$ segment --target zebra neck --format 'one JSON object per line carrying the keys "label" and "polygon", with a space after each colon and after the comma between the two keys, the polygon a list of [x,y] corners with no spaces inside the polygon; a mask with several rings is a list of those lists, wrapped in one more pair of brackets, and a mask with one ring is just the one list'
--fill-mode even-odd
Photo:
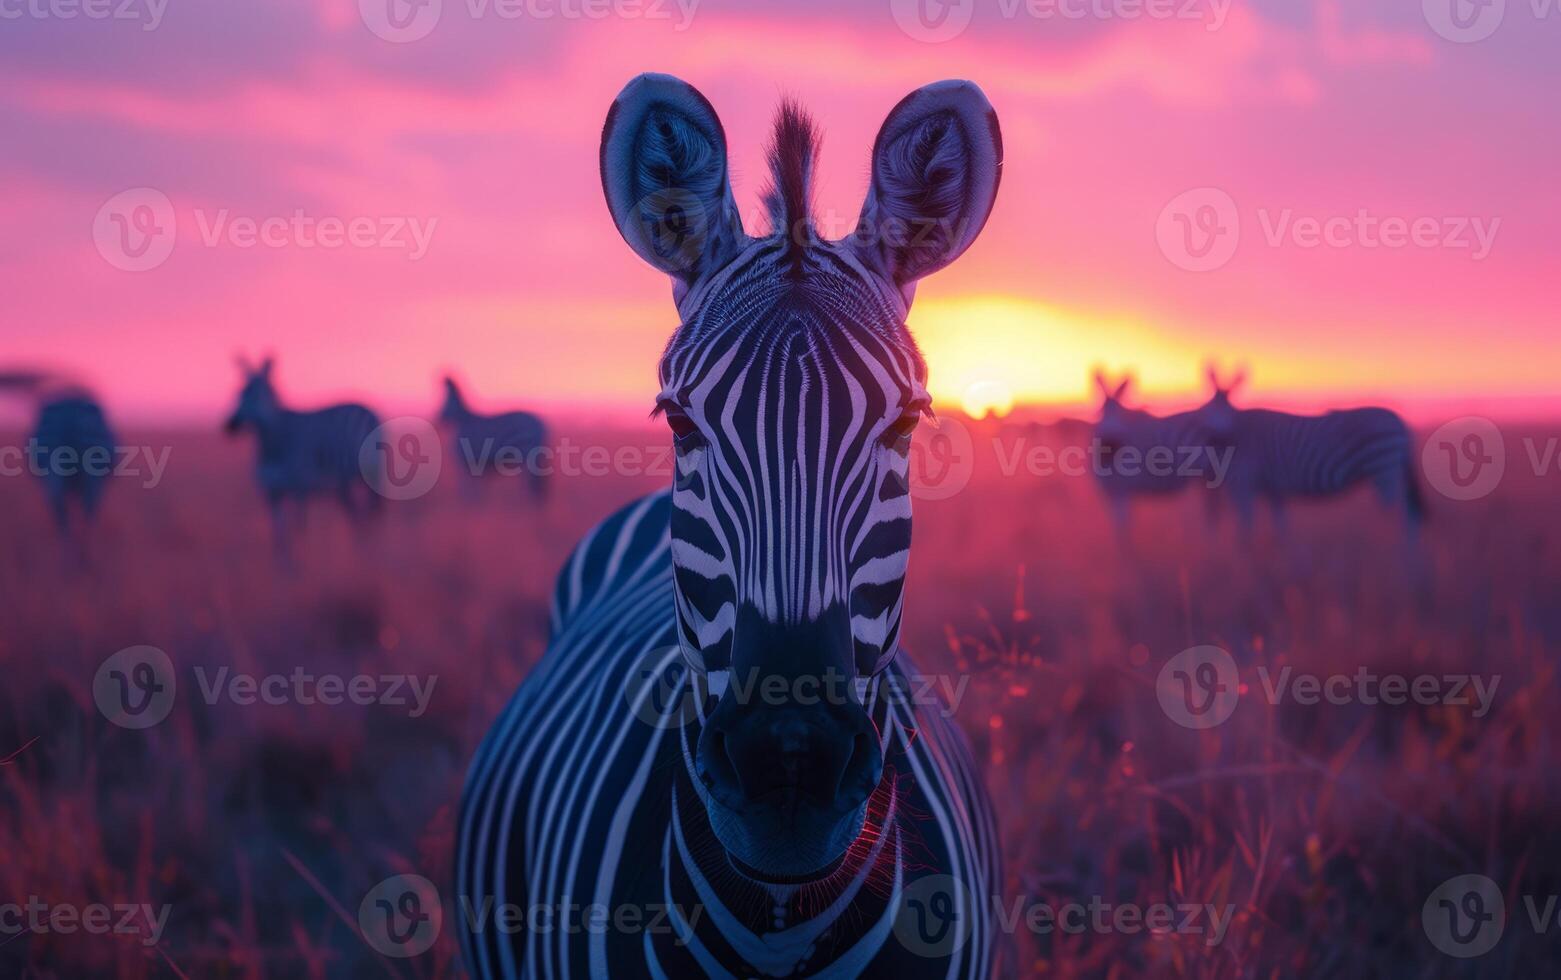
{"label": "zebra neck", "polygon": [[257,432],[262,458],[279,458],[287,455],[293,447],[293,441],[290,434],[292,424],[298,413],[285,409],[279,409],[275,415],[263,420],[257,420],[255,427]]}

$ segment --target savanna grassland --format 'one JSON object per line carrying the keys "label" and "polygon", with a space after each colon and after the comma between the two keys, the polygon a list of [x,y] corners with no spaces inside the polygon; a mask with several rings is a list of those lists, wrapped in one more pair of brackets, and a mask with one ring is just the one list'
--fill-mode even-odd
{"label": "savanna grassland", "polygon": [[[1543,977],[1561,965],[1561,926],[1537,932],[1530,912],[1561,891],[1561,695],[1554,676],[1561,635],[1561,482],[1514,465],[1494,495],[1464,504],[1430,494],[1430,521],[1414,545],[1368,493],[1293,510],[1283,535],[1265,521],[1251,543],[1193,494],[1136,506],[1128,541],[1117,537],[1091,477],[1002,472],[1019,439],[1055,445],[1066,430],[972,422],[975,472],[958,493],[917,503],[905,644],[923,671],[945,678],[1000,812],[1008,867],[1003,904],[1230,908],[1217,936],[1207,915],[1163,929],[1014,930],[1017,972],[1048,977]],[[168,470],[156,487],[116,478],[84,562],[58,545],[35,480],[0,478],[0,901],[165,906],[159,935],[42,930],[0,935],[0,974],[39,977],[441,977],[461,974],[452,902],[438,943],[419,958],[383,958],[357,934],[358,903],[377,881],[404,872],[447,884],[463,768],[485,729],[544,648],[552,577],[577,537],[616,506],[668,482],[662,473],[557,476],[543,504],[502,483],[470,503],[447,474],[427,497],[388,505],[376,528],[357,533],[329,506],[315,506],[290,567],[277,561],[250,473],[250,447],[201,434],[127,433],[127,441],[171,448]],[[412,675],[432,684],[425,705],[207,702],[200,681],[226,666],[231,674]],[[93,678],[109,654],[142,643],[166,651],[179,677],[178,699],[165,721],[140,731],[112,725],[94,703]],[[1468,961],[1439,953],[1422,926],[1422,907],[1441,882],[1466,873],[1491,877],[1505,897],[1505,932],[1490,953]],[[1278,677],[1356,675],[1480,676],[1491,693],[1488,704],[1318,702],[1268,694]],[[1227,650],[1240,671],[1241,697],[1228,721],[1202,730],[1177,724],[1156,697],[1160,667],[1182,650],[1206,643]],[[661,445],[656,433],[565,432],[581,445]]]}

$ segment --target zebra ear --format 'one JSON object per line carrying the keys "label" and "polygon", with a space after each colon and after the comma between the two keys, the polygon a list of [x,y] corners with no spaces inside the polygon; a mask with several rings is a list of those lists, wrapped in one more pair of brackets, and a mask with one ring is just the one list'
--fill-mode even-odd
{"label": "zebra ear", "polygon": [[1212,389],[1217,393],[1222,389],[1222,387],[1216,363],[1210,358],[1205,364],[1206,377]]}
{"label": "zebra ear", "polygon": [[632,78],[611,106],[603,130],[600,152],[601,177],[608,207],[622,237],[647,262],[678,280],[678,297],[689,285],[721,266],[739,251],[745,238],[730,186],[725,133],[711,104],[694,87],[670,75],[649,73]]}
{"label": "zebra ear", "polygon": [[891,111],[876,139],[872,156],[870,185],[852,247],[875,264],[909,296],[915,281],[951,263],[967,249],[982,229],[992,209],[1001,176],[1003,149],[996,113],[978,86],[969,81],[949,80],[928,85],[908,95]]}
{"label": "zebra ear", "polygon": [[1094,373],[1094,381],[1103,397],[1109,400],[1113,397],[1113,392],[1106,375],[1103,369],[1097,369]]}
{"label": "zebra ear", "polygon": [[1133,376],[1129,373],[1118,386],[1112,396],[1116,400],[1120,401],[1124,399],[1133,381]]}

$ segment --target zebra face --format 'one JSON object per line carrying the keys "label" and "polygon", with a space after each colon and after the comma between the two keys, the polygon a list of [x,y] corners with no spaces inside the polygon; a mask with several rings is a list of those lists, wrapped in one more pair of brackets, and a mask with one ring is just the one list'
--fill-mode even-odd
{"label": "zebra face", "polygon": [[1133,380],[1129,375],[1113,388],[1102,371],[1097,371],[1095,375],[1096,384],[1103,398],[1100,414],[1095,430],[1096,437],[1104,449],[1111,450],[1130,442],[1134,429],[1145,414],[1128,408],[1122,403]]}
{"label": "zebra face", "polygon": [[1228,382],[1222,382],[1216,366],[1211,362],[1207,367],[1207,376],[1213,392],[1209,400],[1196,411],[1196,418],[1214,442],[1226,442],[1233,437],[1240,411],[1233,406],[1231,394],[1245,382],[1246,370],[1242,367]]}
{"label": "zebra face", "polygon": [[239,366],[245,380],[239,394],[236,407],[227,420],[224,427],[229,434],[236,433],[246,426],[263,427],[277,416],[281,409],[280,402],[271,380],[274,363],[268,356],[258,368],[251,368],[247,362],[240,360]]}
{"label": "zebra face", "polygon": [[1001,147],[995,115],[979,89],[967,82],[942,82],[913,92],[892,111],[875,142],[870,190],[854,236],[829,242],[818,235],[807,205],[818,135],[799,107],[782,105],[770,151],[769,235],[752,238],[743,231],[728,182],[724,130],[707,100],[690,86],[670,76],[644,75],[629,83],[608,114],[601,153],[604,190],[621,234],[642,257],[671,276],[681,322],[661,362],[657,408],[671,427],[676,457],[671,528],[675,607],[683,655],[694,670],[725,679],[724,693],[701,729],[696,763],[710,825],[739,870],[765,880],[806,880],[830,870],[861,831],[868,797],[883,777],[881,738],[858,698],[855,681],[887,669],[896,653],[911,532],[908,462],[910,432],[929,407],[925,366],[904,323],[917,280],[956,259],[975,238],[991,209],[1000,175]]}
{"label": "zebra face", "polygon": [[[678,614],[685,657],[697,671],[756,670],[750,634],[839,617],[839,627],[818,667],[850,677],[874,675],[888,665],[896,649],[911,534],[908,456],[910,438],[920,416],[930,411],[924,363],[903,323],[903,308],[886,285],[847,262],[831,244],[819,244],[803,259],[806,275],[790,280],[781,245],[761,245],[678,331],[661,363],[662,393],[657,406],[672,430],[676,458],[672,536]],[[757,618],[739,636],[738,617],[747,609]]]}

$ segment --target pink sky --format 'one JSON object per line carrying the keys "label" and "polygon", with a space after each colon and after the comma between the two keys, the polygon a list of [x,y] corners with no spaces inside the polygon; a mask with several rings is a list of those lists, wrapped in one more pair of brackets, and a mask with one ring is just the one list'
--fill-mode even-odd
{"label": "pink sky", "polygon": [[[1561,13],[1512,2],[1489,38],[1461,44],[1436,33],[1436,3],[1249,2],[1171,3],[1196,19],[1151,17],[1137,0],[1079,0],[1069,9],[1107,13],[1072,19],[1017,0],[972,0],[969,27],[941,44],[912,38],[895,19],[909,4],[702,0],[594,0],[608,17],[579,17],[580,0],[534,0],[515,18],[500,17],[494,0],[445,0],[426,38],[392,44],[366,25],[389,0],[139,1],[140,23],[27,16],[0,29],[0,193],[8,228],[0,253],[4,330],[0,363],[61,368],[92,383],[121,418],[215,424],[236,391],[235,352],[275,351],[282,390],[300,406],[353,395],[389,411],[432,411],[442,369],[467,378],[480,403],[643,415],[655,391],[655,359],[675,321],[668,284],[621,243],[602,203],[595,156],[601,121],[618,88],[640,70],[672,71],[701,88],[724,118],[739,203],[754,214],[769,116],[783,92],[808,103],[826,133],[818,206],[826,221],[847,228],[862,202],[869,145],[884,115],[909,89],[945,77],[968,77],[983,86],[1003,122],[1007,163],[996,210],[983,236],[958,264],[922,284],[911,322],[929,356],[934,394],[955,403],[975,384],[1062,404],[1084,400],[1092,367],[1136,368],[1148,397],[1166,405],[1197,396],[1205,356],[1251,364],[1249,400],[1318,406],[1380,399],[1412,413],[1551,411],[1561,347],[1557,230],[1561,225],[1561,131],[1555,126]],[[145,271],[124,271],[105,257],[119,239],[104,204],[130,188],[165,194],[178,230],[166,260]],[[298,211],[310,219],[358,220],[401,245],[320,247],[288,227],[273,244],[244,245],[244,219],[290,221]],[[1233,213],[1240,229],[1219,238],[1229,257],[1210,271],[1189,271],[1181,221]],[[1373,229],[1417,226],[1421,244],[1382,245]]]}

